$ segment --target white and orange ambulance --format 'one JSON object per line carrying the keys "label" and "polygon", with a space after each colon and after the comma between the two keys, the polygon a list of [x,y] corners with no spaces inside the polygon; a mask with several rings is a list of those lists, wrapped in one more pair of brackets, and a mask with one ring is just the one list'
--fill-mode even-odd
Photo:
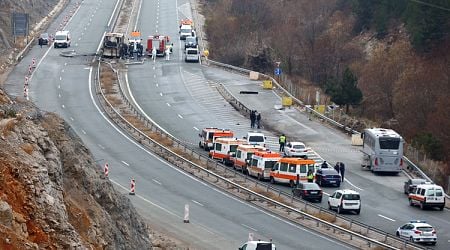
{"label": "white and orange ambulance", "polygon": [[297,179],[298,175],[299,181],[303,182],[307,181],[307,174],[309,170],[313,170],[314,176],[316,171],[315,161],[310,159],[296,158],[285,157],[280,159],[274,166],[270,172],[270,183],[286,183],[293,187],[295,186]]}
{"label": "white and orange ambulance", "polygon": [[232,138],[216,138],[212,148],[209,153],[209,157],[220,161],[227,165],[231,166],[233,163],[230,157],[234,157],[238,146],[246,143],[246,140],[242,139]]}
{"label": "white and orange ambulance", "polygon": [[236,169],[240,169],[243,173],[247,172],[247,168],[250,162],[251,162],[251,158],[254,153],[258,151],[266,150],[264,147],[256,145],[243,144],[238,146],[236,152],[235,156],[231,157],[231,159],[233,162],[233,168]]}
{"label": "white and orange ambulance", "polygon": [[252,156],[251,162],[247,168],[249,176],[250,175],[258,178],[258,180],[268,180],[270,177],[270,172],[271,170],[277,162],[281,159],[281,155],[279,153],[270,151],[256,151]]}
{"label": "white and orange ambulance", "polygon": [[199,134],[200,139],[199,146],[200,148],[204,148],[206,152],[207,151],[213,147],[213,144],[216,138],[227,137],[227,138],[231,138],[235,135],[234,134],[233,132],[227,129],[211,128],[213,127],[209,128],[205,128],[201,130],[203,131]]}

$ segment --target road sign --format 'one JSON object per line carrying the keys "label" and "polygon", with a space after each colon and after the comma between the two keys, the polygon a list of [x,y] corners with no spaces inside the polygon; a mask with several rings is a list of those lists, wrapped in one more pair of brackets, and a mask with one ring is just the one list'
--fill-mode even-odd
{"label": "road sign", "polygon": [[282,72],[281,68],[275,68],[274,73],[277,77],[278,76],[282,74]]}

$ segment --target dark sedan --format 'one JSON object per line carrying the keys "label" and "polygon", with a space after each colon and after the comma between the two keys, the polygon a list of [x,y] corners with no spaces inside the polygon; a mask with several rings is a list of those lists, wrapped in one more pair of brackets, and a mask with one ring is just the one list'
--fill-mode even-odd
{"label": "dark sedan", "polygon": [[300,183],[297,187],[292,190],[294,196],[297,196],[302,198],[306,200],[314,200],[320,202],[322,201],[322,189],[315,183],[311,183],[305,182],[307,183]]}
{"label": "dark sedan", "polygon": [[321,186],[329,185],[333,185],[339,187],[340,187],[341,179],[341,177],[337,171],[333,169],[329,168],[325,169],[318,169],[316,173],[316,183],[320,185]]}
{"label": "dark sedan", "polygon": [[413,188],[420,184],[424,184],[428,182],[424,179],[420,179],[418,178],[416,179],[410,179],[404,183],[404,193],[407,194],[412,193],[410,192],[414,189]]}

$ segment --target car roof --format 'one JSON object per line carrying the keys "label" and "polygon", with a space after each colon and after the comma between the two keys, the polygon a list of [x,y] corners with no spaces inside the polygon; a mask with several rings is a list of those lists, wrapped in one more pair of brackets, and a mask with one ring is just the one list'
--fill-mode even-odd
{"label": "car roof", "polygon": [[442,189],[442,187],[438,185],[434,184],[420,184],[416,186],[418,187],[416,188],[425,188],[423,189],[429,188],[438,189]]}
{"label": "car roof", "polygon": [[187,24],[183,24],[180,28],[181,29],[192,29],[192,26]]}
{"label": "car roof", "polygon": [[329,174],[333,173],[331,174],[339,174],[335,169],[331,168],[323,168],[321,169],[320,170],[324,173]]}
{"label": "car roof", "polygon": [[344,194],[359,194],[359,193],[353,190],[349,189],[344,189],[340,190],[335,190],[338,191]]}
{"label": "car roof", "polygon": [[302,142],[289,142],[290,144],[295,145],[306,145]]}
{"label": "car roof", "polygon": [[301,184],[305,187],[314,187],[312,186],[319,188],[320,190],[320,186],[318,184],[309,182],[310,183],[307,182],[305,182]]}
{"label": "car roof", "polygon": [[264,136],[264,134],[259,132],[248,132],[247,135],[250,136],[256,136],[254,135],[260,136]]}
{"label": "car roof", "polygon": [[411,179],[411,183],[424,183],[425,185],[426,180],[425,179],[415,178],[416,179]]}
{"label": "car roof", "polygon": [[422,222],[410,222],[405,224],[412,224],[416,227],[432,227],[430,224]]}

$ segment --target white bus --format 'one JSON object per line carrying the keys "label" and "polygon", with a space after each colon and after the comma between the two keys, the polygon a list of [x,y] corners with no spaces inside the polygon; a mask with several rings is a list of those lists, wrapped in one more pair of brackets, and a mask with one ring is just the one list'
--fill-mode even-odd
{"label": "white bus", "polygon": [[365,129],[361,136],[363,140],[363,151],[362,167],[366,167],[373,172],[388,172],[397,173],[402,170],[403,160],[403,148],[404,140],[400,135],[393,130],[380,128],[373,128],[371,129]]}

